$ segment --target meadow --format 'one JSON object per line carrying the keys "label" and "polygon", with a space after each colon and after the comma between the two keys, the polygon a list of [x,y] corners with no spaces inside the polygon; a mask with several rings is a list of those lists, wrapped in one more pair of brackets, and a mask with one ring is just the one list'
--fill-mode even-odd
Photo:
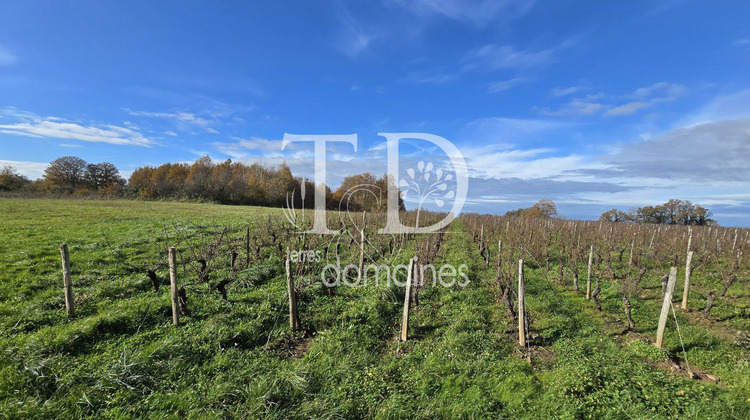
{"label": "meadow", "polygon": [[[405,290],[392,282],[329,288],[320,279],[320,267],[330,259],[356,265],[361,256],[356,234],[324,238],[296,234],[279,209],[170,202],[3,198],[0,207],[0,418],[160,417],[221,418],[636,418],[750,419],[750,304],[747,230],[697,227],[689,232],[696,257],[688,310],[679,309],[688,228],[557,220],[530,221],[464,214],[439,235],[374,235],[382,216],[367,215],[367,261],[383,265],[407,264],[413,254],[435,266],[467,264],[469,283],[466,287],[419,287],[410,311],[408,341],[398,340]],[[317,250],[323,259],[292,266],[299,303],[300,329],[290,329],[285,263],[288,250]],[[680,266],[673,311],[669,315],[663,349],[653,346],[661,304],[661,279],[670,266]],[[178,249],[178,280],[186,289],[188,315],[181,314],[179,327],[172,324],[167,247]],[[524,258],[529,344],[521,348],[514,309],[517,260]],[[69,246],[76,311],[72,318],[66,314],[60,256],[62,243]],[[589,246],[596,246],[592,277],[600,286],[595,302],[584,297]],[[730,275],[736,276],[705,319],[702,314],[710,290],[721,290]],[[628,328],[622,297],[629,297],[635,328]],[[356,222],[339,220],[343,232],[358,232]],[[573,272],[580,272],[581,290],[573,290]],[[226,300],[215,285],[225,279]]]}

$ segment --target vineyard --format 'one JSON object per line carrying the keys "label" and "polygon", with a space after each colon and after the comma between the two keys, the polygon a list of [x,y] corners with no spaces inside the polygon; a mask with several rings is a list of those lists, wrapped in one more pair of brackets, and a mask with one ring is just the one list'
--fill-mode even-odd
{"label": "vineyard", "polygon": [[[526,418],[750,418],[750,229],[579,221],[465,214],[435,234],[377,234],[385,224],[385,214],[328,212],[328,225],[336,235],[309,235],[298,233],[311,225],[311,214],[297,216],[295,228],[279,209],[182,203],[5,198],[0,201],[0,353],[0,418],[96,417],[395,418],[495,417]],[[409,212],[402,215],[404,225],[431,224],[443,215]],[[450,285],[435,281],[436,272],[452,274]]]}

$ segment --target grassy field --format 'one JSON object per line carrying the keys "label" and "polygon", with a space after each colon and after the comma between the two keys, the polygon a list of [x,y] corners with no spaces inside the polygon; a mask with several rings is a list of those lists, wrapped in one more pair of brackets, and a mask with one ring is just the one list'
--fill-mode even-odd
{"label": "grassy field", "polygon": [[[660,303],[658,277],[646,276],[641,293],[633,299],[636,332],[623,336],[620,300],[615,288],[603,283],[602,312],[564,284],[549,280],[541,268],[529,266],[526,273],[528,307],[532,333],[531,363],[517,343],[514,321],[508,317],[494,290],[495,269],[486,267],[462,219],[452,222],[433,264],[468,264],[470,283],[466,288],[426,287],[411,313],[409,341],[397,341],[404,295],[403,288],[385,284],[338,288],[334,294],[309,277],[300,297],[301,332],[289,331],[283,250],[266,245],[249,266],[242,265],[225,301],[206,284],[190,286],[188,300],[191,312],[176,329],[172,324],[168,282],[155,293],[145,273],[134,268],[164,257],[165,244],[176,245],[186,258],[188,244],[205,241],[204,233],[226,225],[229,236],[242,238],[249,223],[260,236],[269,217],[280,225],[286,222],[278,209],[179,203],[21,199],[1,199],[0,212],[0,417],[15,418],[141,417],[352,418],[644,418],[750,419],[750,348],[734,336],[749,329],[747,283],[739,282],[729,290],[730,299],[717,303],[714,321],[703,321],[692,313],[677,313],[687,356],[696,371],[720,377],[719,384],[670,372],[671,361],[684,357],[672,320],[663,351],[643,339],[653,340]],[[69,320],[64,309],[59,244],[69,243],[77,308],[76,316]],[[420,236],[404,244],[401,263],[419,247]],[[344,247],[343,259],[354,264],[359,256],[353,247]],[[182,282],[194,281],[183,264]],[[159,279],[168,279],[167,269],[159,267]]]}

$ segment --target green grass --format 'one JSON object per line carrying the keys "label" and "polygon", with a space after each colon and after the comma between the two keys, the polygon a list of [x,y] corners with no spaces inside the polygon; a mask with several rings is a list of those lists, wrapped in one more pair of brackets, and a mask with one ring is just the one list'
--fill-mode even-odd
{"label": "green grass", "polygon": [[[750,418],[749,358],[747,350],[678,314],[691,362],[723,378],[719,385],[689,380],[666,372],[656,364],[680,352],[676,335],[667,334],[665,352],[641,341],[625,342],[613,334],[606,318],[579,294],[545,279],[539,269],[527,268],[527,296],[533,341],[531,364],[527,363],[516,343],[515,326],[493,294],[494,271],[484,267],[475,245],[458,219],[452,225],[433,264],[468,264],[471,282],[466,288],[426,287],[420,294],[420,304],[411,311],[409,342],[397,343],[404,290],[384,284],[354,288],[340,287],[332,297],[318,282],[304,289],[299,302],[304,332],[289,332],[282,256],[276,248],[264,248],[260,259],[239,272],[239,281],[230,286],[228,303],[204,285],[189,288],[190,315],[179,328],[172,327],[168,286],[155,293],[145,275],[122,263],[112,249],[118,249],[132,267],[154,259],[168,241],[181,249],[217,226],[229,226],[230,235],[241,236],[248,222],[263,227],[269,215],[280,225],[284,217],[278,209],[179,203],[2,199],[0,203],[0,268],[0,417],[67,418],[174,417],[326,418]],[[78,313],[71,321],[65,315],[58,246],[69,243]],[[652,294],[633,300],[638,333],[653,336],[659,301]],[[605,286],[601,301],[610,317],[620,312],[615,291]],[[401,260],[405,261],[423,238],[409,240]],[[356,251],[345,247],[346,263],[356,261]],[[653,289],[657,278],[644,285]]]}

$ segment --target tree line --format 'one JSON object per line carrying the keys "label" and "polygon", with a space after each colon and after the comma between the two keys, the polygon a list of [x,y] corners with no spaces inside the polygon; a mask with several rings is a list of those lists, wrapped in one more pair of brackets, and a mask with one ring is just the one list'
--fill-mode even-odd
{"label": "tree line", "polygon": [[532,206],[527,208],[521,208],[509,211],[505,213],[505,216],[527,218],[531,219],[546,218],[551,218],[557,216],[557,211],[556,204],[551,199],[543,199],[540,200]]}
{"label": "tree line", "polygon": [[626,213],[617,209],[612,209],[603,213],[600,217],[600,221],[645,223],[660,224],[683,225],[713,225],[717,223],[712,219],[713,213],[704,207],[698,204],[694,204],[687,200],[671,199],[665,203],[660,205],[635,208]]}
{"label": "tree line", "polygon": [[[166,199],[203,201],[225,204],[248,205],[279,207],[288,205],[297,208],[314,208],[315,184],[309,180],[294,176],[286,162],[272,167],[258,163],[247,164],[230,160],[216,162],[206,155],[191,163],[166,163],[159,166],[145,166],[137,168],[126,181],[120,174],[116,166],[108,162],[93,164],[74,156],[64,156],[50,163],[42,178],[32,181],[21,175],[11,166],[7,165],[0,170],[0,191],[15,191],[39,193],[112,196],[150,200]],[[325,193],[327,209],[335,209],[341,206],[353,211],[384,211],[387,205],[387,193],[389,186],[396,186],[386,174],[379,178],[370,172],[346,177],[335,192],[325,185],[321,186]],[[399,207],[404,210],[404,205],[399,193]]]}
{"label": "tree line", "polygon": [[10,165],[5,165],[0,171],[0,191],[19,191],[42,192],[61,194],[78,194],[96,192],[106,195],[114,195],[121,194],[126,184],[126,180],[120,176],[119,171],[115,165],[109,162],[95,163],[89,163],[82,159],[74,156],[66,156],[56,159],[48,165],[42,178],[34,181],[20,174]]}

